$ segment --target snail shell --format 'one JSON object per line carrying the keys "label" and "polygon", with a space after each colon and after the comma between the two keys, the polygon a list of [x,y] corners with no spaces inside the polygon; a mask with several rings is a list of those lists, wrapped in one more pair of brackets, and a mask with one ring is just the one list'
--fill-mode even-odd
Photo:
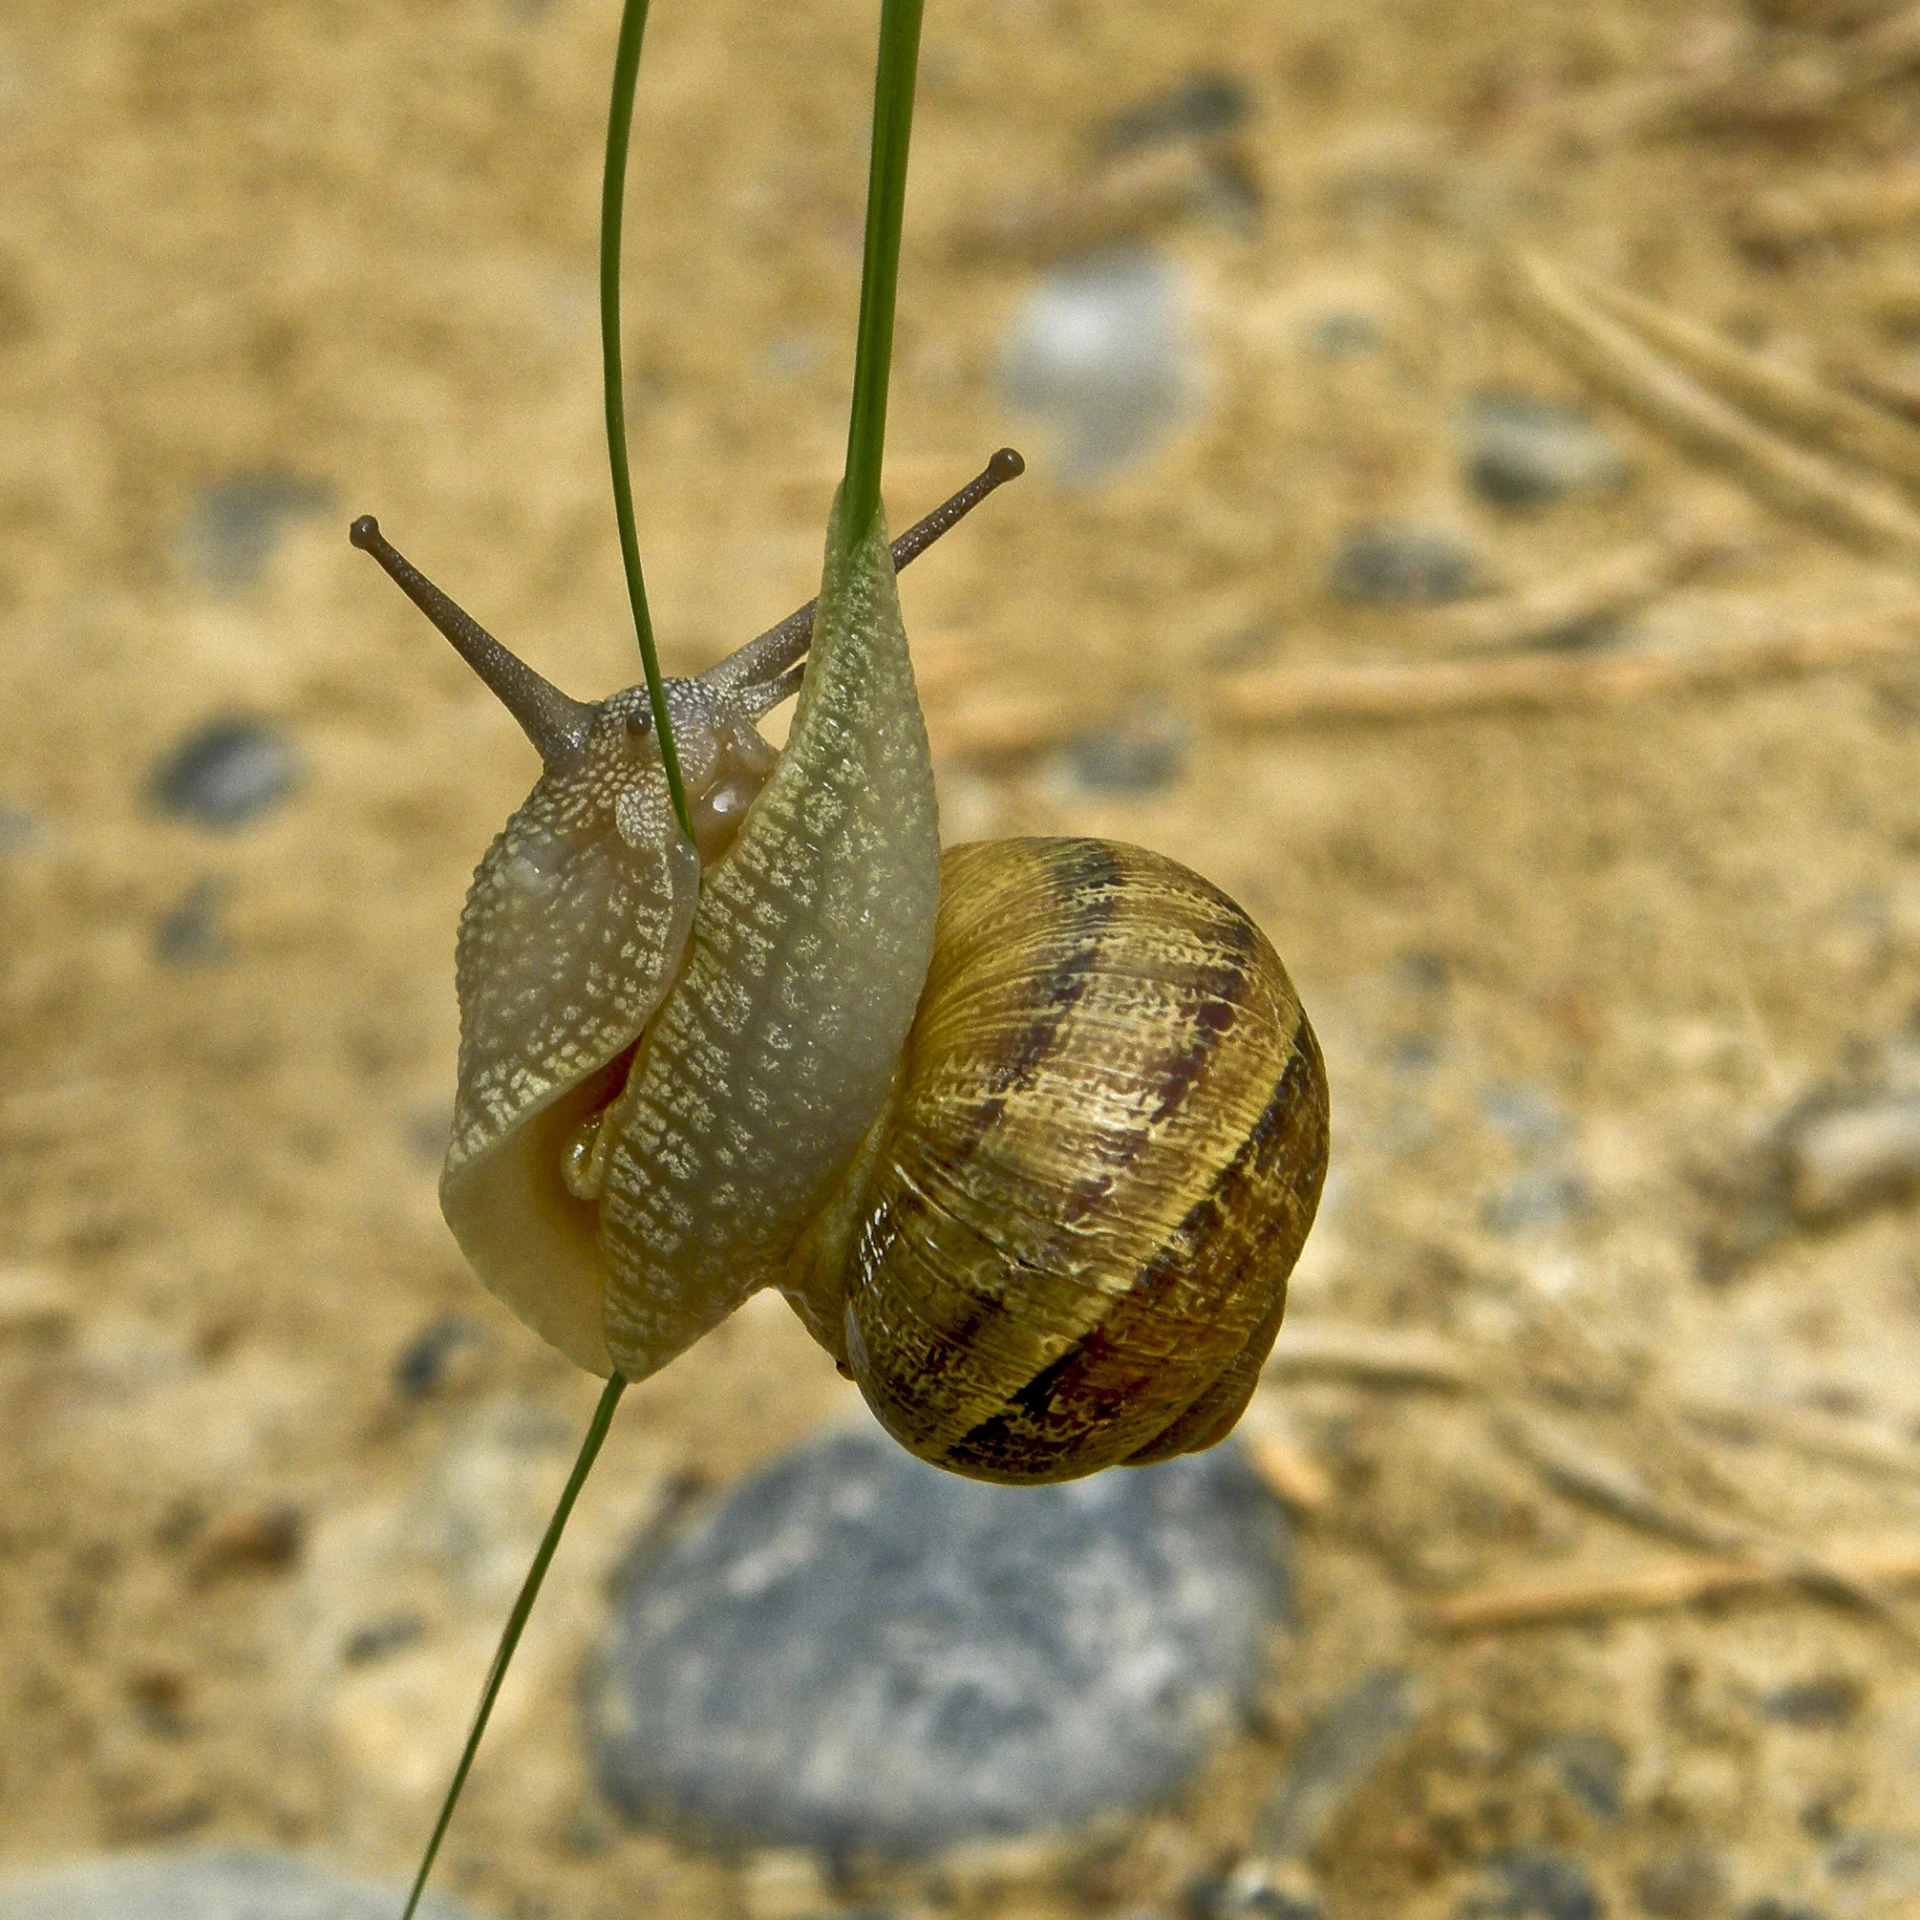
{"label": "snail shell", "polygon": [[1091,839],[1016,839],[953,848],[944,858],[934,957],[891,1107],[878,1126],[837,1244],[820,1248],[803,1317],[850,1368],[879,1420],[914,1454],[975,1477],[1008,1481],[1060,1479],[1213,1445],[1242,1413],[1281,1322],[1288,1278],[1314,1216],[1328,1155],[1328,1099],[1319,1049],[1283,966],[1260,930],[1227,896],[1176,862],[1135,847]]}
{"label": "snail shell", "polygon": [[[1238,1419],[1273,1340],[1327,1165],[1327,1090],[1317,1045],[1282,965],[1248,916],[1198,875],[1144,850],[1091,840],[1013,840],[940,852],[930,762],[882,522],[848,548],[836,506],[804,679],[792,620],[697,679],[666,683],[695,832],[681,835],[640,687],[587,706],[550,687],[430,587],[362,520],[354,532],[505,699],[542,753],[546,772],[480,864],[462,920],[457,961],[462,1033],[454,1131],[440,1190],[447,1222],[482,1278],[519,1316],[583,1367],[636,1380],[658,1370],[763,1286],[778,1286],[902,1444],[935,1463],[988,1480],[1050,1481],[1211,1445]],[[787,747],[776,758],[753,723],[799,685]]]}

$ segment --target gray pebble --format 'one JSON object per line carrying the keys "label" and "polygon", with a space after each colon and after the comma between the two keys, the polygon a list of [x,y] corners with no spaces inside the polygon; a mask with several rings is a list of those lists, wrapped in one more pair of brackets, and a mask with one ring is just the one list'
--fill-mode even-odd
{"label": "gray pebble", "polygon": [[1304,328],[1304,338],[1309,349],[1321,357],[1332,360],[1352,358],[1378,350],[1383,343],[1383,335],[1377,323],[1367,315],[1350,311],[1336,310],[1313,317]]}
{"label": "gray pebble", "polygon": [[479,1369],[486,1347],[485,1334],[476,1322],[459,1313],[450,1313],[435,1320],[407,1343],[393,1364],[393,1380],[396,1391],[403,1399],[424,1400],[470,1382]]}
{"label": "gray pebble", "polygon": [[1093,484],[1149,449],[1184,411],[1193,383],[1176,269],[1152,252],[1127,249],[1061,265],[1033,288],[1014,320],[1002,355],[1001,384],[1008,405],[1045,418],[1056,430],[1060,476],[1072,483]]}
{"label": "gray pebble", "polygon": [[1467,597],[1481,585],[1477,560],[1458,536],[1443,529],[1389,521],[1354,531],[1335,552],[1328,575],[1334,593],[1353,602],[1386,606],[1436,605]]}
{"label": "gray pebble", "polygon": [[[362,1920],[392,1920],[402,1904],[400,1894],[336,1878],[327,1871],[295,1860],[257,1854],[114,1856],[0,1886],[0,1920]],[[430,1899],[419,1910],[429,1920],[460,1920],[456,1910]]]}
{"label": "gray pebble", "polygon": [[1774,1897],[1762,1897],[1741,1910],[1740,1920],[1826,1920],[1822,1910],[1801,1902],[1784,1900]]}
{"label": "gray pebble", "polygon": [[1064,767],[1073,783],[1090,792],[1106,794],[1137,794],[1155,791],[1175,782],[1184,770],[1189,736],[1186,726],[1175,715],[1161,710],[1125,717],[1084,736],[1064,750]]}
{"label": "gray pebble", "polygon": [[1589,1211],[1593,1197],[1587,1183],[1577,1171],[1550,1165],[1526,1171],[1491,1194],[1481,1209],[1482,1224],[1495,1234],[1516,1235],[1561,1228]]}
{"label": "gray pebble", "polygon": [[1843,1726],[1853,1718],[1864,1700],[1865,1689],[1857,1679],[1843,1674],[1829,1674],[1786,1685],[1765,1696],[1760,1705],[1766,1717],[1782,1724],[1804,1728],[1827,1728]]}
{"label": "gray pebble", "polygon": [[428,1623],[421,1615],[409,1612],[395,1612],[365,1623],[353,1630],[341,1644],[341,1660],[348,1666],[372,1664],[418,1641],[428,1631]]}
{"label": "gray pebble", "polygon": [[1604,494],[1620,490],[1632,476],[1630,466],[1601,428],[1576,409],[1512,390],[1496,388],[1470,399],[1462,423],[1463,452],[1468,479],[1474,490],[1491,503],[1508,509],[1544,506],[1575,494]]}
{"label": "gray pebble", "polygon": [[1559,1774],[1568,1793],[1589,1812],[1604,1819],[1615,1819],[1622,1813],[1628,1757],[1613,1736],[1595,1727],[1548,1736],[1540,1748]]}
{"label": "gray pebble", "polygon": [[1205,71],[1112,117],[1104,127],[1098,144],[1109,153],[1125,152],[1171,140],[1223,134],[1243,124],[1251,114],[1251,102],[1245,86],[1231,75]]}
{"label": "gray pebble", "polygon": [[154,956],[166,964],[186,968],[214,964],[231,956],[232,944],[220,922],[229,889],[225,882],[207,877],[195,882],[176,905],[161,916],[154,929]]}
{"label": "gray pebble", "polygon": [[44,826],[33,814],[0,801],[0,859],[32,850],[44,837]]}
{"label": "gray pebble", "polygon": [[966,1481],[917,1462],[873,1429],[837,1434],[771,1465],[640,1556],[617,1600],[615,1626],[586,1688],[586,1717],[603,1790],[632,1819],[685,1824],[722,1841],[810,1846],[830,1855],[928,1856],[956,1843],[1072,1829],[1109,1810],[1131,1810],[1170,1793],[1247,1709],[1265,1664],[1271,1628],[1289,1607],[1288,1536],[1283,1514],[1234,1447],[1058,1486],[1015,1489]]}
{"label": "gray pebble", "polygon": [[1603,1901],[1580,1863],[1563,1855],[1528,1849],[1514,1849],[1493,1862],[1489,1891],[1462,1907],[1462,1920],[1600,1920],[1605,1911]]}
{"label": "gray pebble", "polygon": [[1650,1863],[1635,1876],[1635,1893],[1642,1912],[1656,1920],[1709,1920],[1721,1911],[1729,1890],[1729,1875],[1717,1855],[1703,1846],[1689,1846]]}
{"label": "gray pebble", "polygon": [[336,500],[332,487],[323,482],[273,467],[233,474],[205,488],[189,516],[182,543],[187,568],[206,584],[225,593],[242,588],[258,579],[290,520],[331,511]]}
{"label": "gray pebble", "polygon": [[1819,1223],[1835,1221],[1884,1201],[1904,1198],[1920,1185],[1920,1098],[1909,1093],[1845,1104],[1816,1107],[1791,1121],[1784,1132],[1783,1149],[1791,1205],[1801,1220]]}
{"label": "gray pebble", "polygon": [[154,768],[148,788],[152,802],[165,813],[218,831],[236,828],[279,805],[297,787],[300,770],[295,750],[282,732],[263,722],[237,718],[214,721],[190,734]]}
{"label": "gray pebble", "polygon": [[1480,1110],[1488,1125],[1510,1144],[1520,1149],[1537,1150],[1563,1143],[1573,1129],[1569,1114],[1549,1093],[1521,1083],[1496,1082],[1483,1089],[1479,1097]]}

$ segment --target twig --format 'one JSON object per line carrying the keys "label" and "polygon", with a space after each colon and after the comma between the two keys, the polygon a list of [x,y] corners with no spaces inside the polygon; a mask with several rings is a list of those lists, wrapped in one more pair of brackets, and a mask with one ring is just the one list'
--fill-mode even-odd
{"label": "twig", "polygon": [[1920,518],[1893,491],[1847,475],[1829,461],[1781,439],[1705,387],[1581,293],[1566,275],[1536,255],[1519,261],[1513,287],[1520,310],[1552,343],[1624,404],[1695,453],[1724,465],[1743,484],[1778,508],[1847,543],[1910,565],[1920,565]]}
{"label": "twig", "polygon": [[1822,66],[1802,62],[1783,71],[1753,57],[1750,47],[1733,48],[1701,70],[1628,83],[1572,103],[1568,127],[1595,145],[1692,121],[1697,125],[1789,130],[1820,123],[1854,94],[1887,82],[1920,60],[1920,7],[1909,7],[1861,33]]}
{"label": "twig", "polygon": [[1239,721],[1292,724],[1406,720],[1496,709],[1540,710],[1615,705],[1655,696],[1704,690],[1758,678],[1818,672],[1911,654],[1920,648],[1920,601],[1756,638],[1623,648],[1587,653],[1531,653],[1418,662],[1403,660],[1289,665],[1244,672],[1219,683],[1224,713]]}
{"label": "twig", "polygon": [[935,759],[1014,757],[1064,743],[1086,730],[1091,722],[1084,702],[1040,693],[980,691],[946,704],[929,704],[925,716]]}
{"label": "twig", "polygon": [[1750,250],[1767,255],[1786,254],[1805,246],[1907,224],[1920,218],[1920,172],[1905,168],[1807,181],[1757,194],[1733,214],[1736,239]]}
{"label": "twig", "polygon": [[[1536,1466],[1551,1484],[1629,1524],[1712,1553],[1737,1555],[1775,1568],[1811,1593],[1838,1600],[1878,1619],[1910,1653],[1920,1653],[1920,1635],[1872,1588],[1825,1555],[1761,1522],[1735,1515],[1752,1504],[1743,1490],[1696,1450],[1667,1417],[1662,1405],[1637,1397],[1632,1423],[1642,1456],[1658,1459],[1671,1477],[1673,1468],[1690,1469],[1696,1495],[1703,1480],[1721,1511],[1709,1511],[1696,1496],[1679,1501],[1657,1488],[1635,1467],[1602,1452],[1564,1426],[1511,1404],[1495,1412],[1493,1430],[1510,1448]],[[1602,1377],[1611,1358],[1565,1309],[1543,1302],[1537,1326],[1566,1359]]]}
{"label": "twig", "polygon": [[1685,1514],[1657,1496],[1638,1473],[1624,1463],[1572,1440],[1566,1433],[1513,1407],[1504,1408],[1491,1422],[1496,1436],[1555,1488],[1634,1527],[1693,1547],[1719,1552],[1750,1550],[1754,1543],[1739,1530]]}
{"label": "twig", "polygon": [[1654,598],[1704,565],[1732,550],[1736,542],[1726,533],[1687,523],[1650,540],[1624,547],[1591,564],[1514,591],[1436,611],[1428,629],[1439,647],[1460,651],[1500,651],[1540,644],[1618,618]]}
{"label": "twig", "polygon": [[1049,193],[1007,201],[988,212],[965,218],[954,227],[949,244],[956,258],[1006,257],[1035,260],[1054,258],[1141,236],[1197,211],[1219,196],[1225,183],[1248,169],[1238,145],[1218,139],[1188,139],[1155,146],[1109,162],[1095,173]]}
{"label": "twig", "polygon": [[[1593,277],[1563,269],[1567,284],[1738,406],[1816,444],[1895,479],[1920,486],[1920,433],[1882,410],[1858,400],[1793,367],[1739,347],[1697,323]],[[1920,214],[1920,176],[1913,181],[1915,212]]]}
{"label": "twig", "polygon": [[1366,1385],[1464,1391],[1477,1384],[1477,1372],[1469,1355],[1454,1342],[1427,1330],[1378,1328],[1356,1323],[1288,1319],[1263,1372],[1266,1378],[1334,1377],[1350,1379]]}
{"label": "twig", "polygon": [[1257,1427],[1242,1427],[1242,1448],[1257,1475],[1285,1506],[1301,1517],[1312,1517],[1331,1503],[1336,1489],[1327,1473],[1311,1455],[1287,1436]]}
{"label": "twig", "polygon": [[1743,1444],[1764,1443],[1908,1484],[1920,1485],[1920,1451],[1853,1424],[1799,1410],[1769,1408],[1691,1397],[1676,1409],[1683,1420],[1715,1436]]}
{"label": "twig", "polygon": [[[1697,1555],[1650,1562],[1619,1570],[1488,1585],[1467,1590],[1433,1608],[1433,1623],[1444,1631],[1465,1633],[1600,1615],[1667,1609],[1748,1593],[1779,1593],[1804,1585],[1802,1577],[1792,1569],[1748,1555],[1714,1556]],[[1864,1590],[1920,1584],[1920,1541],[1836,1544],[1821,1559],[1852,1584]]]}

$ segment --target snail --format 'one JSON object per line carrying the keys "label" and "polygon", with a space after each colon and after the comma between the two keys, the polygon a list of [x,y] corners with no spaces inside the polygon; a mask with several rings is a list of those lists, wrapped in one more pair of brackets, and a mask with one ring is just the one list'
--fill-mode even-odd
{"label": "snail", "polygon": [[[499,695],[540,753],[544,772],[480,863],[459,925],[461,1038],[454,1130],[440,1185],[444,1216],[481,1278],[522,1320],[586,1369],[638,1381],[683,1352],[758,1289],[778,1288],[898,1441],[922,1458],[972,1477],[1014,1483],[1059,1480],[1213,1445],[1242,1413],[1282,1319],[1288,1278],[1312,1222],[1326,1166],[1329,1104],[1319,1047],[1279,957],[1246,912],[1194,872],[1144,849],[1087,838],[1017,838],[939,849],[931,763],[895,591],[895,573],[1023,464],[1004,449],[975,481],[889,548],[882,519],[849,546],[836,500],[820,599],[698,677],[665,683],[690,813],[691,841],[677,821],[643,685],[590,704],[571,699],[502,647],[393,549],[368,517],[351,531]],[[755,723],[798,689],[788,743],[776,754]]]}

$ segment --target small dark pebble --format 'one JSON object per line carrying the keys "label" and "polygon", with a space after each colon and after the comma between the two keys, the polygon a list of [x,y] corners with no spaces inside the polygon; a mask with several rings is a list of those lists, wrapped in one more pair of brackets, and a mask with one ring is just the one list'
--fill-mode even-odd
{"label": "small dark pebble", "polygon": [[1351,601],[1384,606],[1416,606],[1442,604],[1469,596],[1479,585],[1479,566],[1459,537],[1443,529],[1399,523],[1382,523],[1354,531],[1337,550],[1330,567],[1330,583],[1335,594]]}
{"label": "small dark pebble", "polygon": [[1460,1910],[1461,1920],[1600,1920],[1606,1910],[1600,1896],[1580,1864],[1565,1856],[1529,1850],[1514,1850],[1493,1861],[1489,1892],[1468,1901]]}
{"label": "small dark pebble", "polygon": [[1527,1150],[1538,1150],[1564,1142],[1571,1130],[1571,1120],[1565,1109],[1546,1092],[1523,1083],[1497,1082],[1482,1089],[1478,1103],[1483,1117],[1491,1128],[1513,1146]]}
{"label": "small dark pebble", "polygon": [[1622,1810],[1628,1758],[1618,1742],[1602,1729],[1587,1728],[1548,1736],[1539,1749],[1558,1773],[1570,1796],[1590,1813],[1604,1819],[1616,1819]]}
{"label": "small dark pebble", "polygon": [[1316,317],[1307,324],[1304,338],[1309,349],[1324,358],[1334,360],[1350,358],[1375,351],[1382,345],[1383,337],[1378,325],[1368,316],[1348,311],[1334,311]]}
{"label": "small dark pebble", "polygon": [[0,859],[29,850],[43,837],[43,828],[39,820],[29,812],[0,801]]}
{"label": "small dark pebble", "polygon": [[1513,509],[1540,507],[1576,494],[1601,494],[1619,491],[1631,477],[1628,464],[1601,428],[1576,409],[1507,389],[1496,389],[1474,396],[1467,405],[1462,427],[1463,451],[1468,481],[1480,496],[1496,506]]}
{"label": "small dark pebble", "polygon": [[[1825,1856],[1826,1871],[1833,1877],[1843,1879],[1862,1878],[1880,1873],[1888,1863],[1888,1850],[1881,1836],[1865,1832],[1842,1832],[1840,1821],[1853,1794],[1851,1787],[1843,1787],[1824,1804],[1824,1817],[1817,1825],[1808,1821],[1803,1810],[1803,1824],[1819,1838],[1833,1841]],[[1909,1851],[1895,1842],[1895,1852]]]}
{"label": "small dark pebble", "polygon": [[231,890],[224,881],[204,877],[193,884],[177,904],[161,916],[154,929],[154,956],[168,965],[187,968],[217,963],[232,956],[232,943],[220,924],[222,911]]}
{"label": "small dark pebble", "polygon": [[614,1628],[586,1688],[586,1724],[603,1790],[629,1818],[687,1826],[723,1841],[812,1847],[832,1856],[924,1857],[956,1844],[1073,1828],[1165,1797],[1249,1709],[1274,1625],[1290,1604],[1285,1516],[1231,1442],[1207,1453],[1058,1486],[1010,1488],[969,1481],[917,1462],[874,1429],[837,1434],[776,1462],[695,1514],[646,1554],[616,1592]]}
{"label": "small dark pebble", "polygon": [[1091,792],[1107,794],[1141,794],[1164,788],[1178,779],[1184,769],[1189,733],[1175,716],[1163,712],[1123,718],[1081,738],[1065,750],[1064,763],[1075,783]]}
{"label": "small dark pebble", "polygon": [[218,831],[236,828],[279,805],[299,782],[299,760],[286,736],[271,725],[241,718],[215,721],[192,733],[154,767],[148,789],[153,804],[165,813]]}
{"label": "small dark pebble", "polygon": [[342,1661],[348,1665],[371,1664],[418,1640],[426,1630],[426,1623],[417,1613],[397,1613],[363,1624],[349,1635],[341,1649]]}
{"label": "small dark pebble", "polygon": [[1097,144],[1110,155],[1177,139],[1209,136],[1231,131],[1251,117],[1251,101],[1245,86],[1234,77],[1221,73],[1197,73],[1173,88],[1145,100],[1109,118]]}
{"label": "small dark pebble", "polygon": [[251,585],[263,571],[289,521],[332,511],[335,501],[334,490],[323,482],[274,467],[236,473],[205,488],[188,519],[183,545],[189,567],[206,584],[224,592]]}
{"label": "small dark pebble", "polygon": [[406,1141],[409,1151],[424,1165],[438,1167],[448,1151],[452,1128],[452,1113],[450,1105],[422,1111],[411,1117],[406,1128]]}
{"label": "small dark pebble", "polygon": [[[293,1859],[250,1853],[221,1855],[178,1853],[102,1858],[0,1887],[0,1920],[208,1920],[392,1920],[400,1905],[398,1893],[340,1879],[321,1868]],[[422,1920],[460,1920],[455,1909],[429,1897],[419,1909]]]}
{"label": "small dark pebble", "polygon": [[1635,1891],[1642,1911],[1656,1920],[1708,1920],[1720,1912],[1729,1892],[1728,1874],[1716,1855],[1704,1847],[1688,1847],[1643,1866],[1635,1879]]}
{"label": "small dark pebble", "polygon": [[1741,1909],[1740,1920],[1826,1920],[1823,1911],[1807,1904],[1771,1897],[1764,1897]]}
{"label": "small dark pebble", "polygon": [[459,1314],[448,1314],[433,1322],[407,1343],[393,1364],[394,1389],[405,1399],[422,1400],[446,1391],[472,1377],[484,1352],[485,1338],[477,1324]]}
{"label": "small dark pebble", "polygon": [[1591,1193],[1584,1179],[1574,1171],[1548,1166],[1525,1173],[1493,1193],[1481,1207],[1481,1220],[1489,1231],[1505,1236],[1557,1228],[1583,1215],[1591,1205]]}
{"label": "small dark pebble", "polygon": [[299,1557],[306,1529],[300,1509],[285,1501],[261,1506],[238,1509],[211,1521],[197,1540],[194,1556],[196,1578],[206,1583],[244,1570],[279,1571],[290,1567]]}
{"label": "small dark pebble", "polygon": [[1412,1076],[1420,1076],[1430,1073],[1438,1065],[1443,1053],[1443,1046],[1438,1038],[1429,1034],[1414,1033],[1400,1036],[1389,1045],[1386,1056],[1389,1066],[1397,1073]]}
{"label": "small dark pebble", "polygon": [[1858,1710],[1865,1696],[1862,1683],[1848,1675],[1831,1674],[1789,1684],[1765,1696],[1760,1704],[1766,1717],[1782,1724],[1805,1728],[1827,1728],[1845,1725]]}

